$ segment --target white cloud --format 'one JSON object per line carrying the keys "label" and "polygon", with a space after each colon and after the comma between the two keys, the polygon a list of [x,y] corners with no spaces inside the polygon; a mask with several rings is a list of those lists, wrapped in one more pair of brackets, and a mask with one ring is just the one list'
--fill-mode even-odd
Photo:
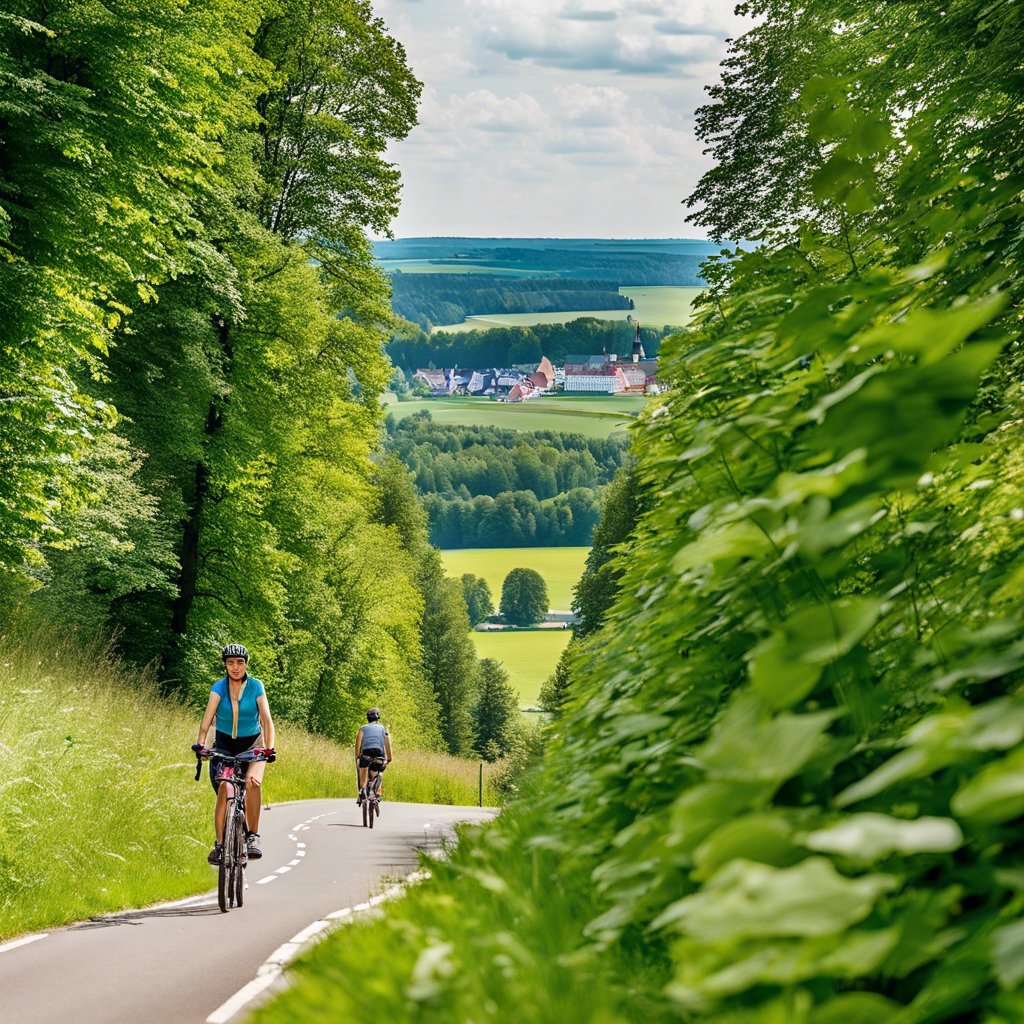
{"label": "white cloud", "polygon": [[613,86],[590,85],[577,82],[570,85],[556,87],[554,92],[565,122],[571,125],[583,127],[598,127],[619,123],[625,118],[629,99],[628,94],[621,89]]}

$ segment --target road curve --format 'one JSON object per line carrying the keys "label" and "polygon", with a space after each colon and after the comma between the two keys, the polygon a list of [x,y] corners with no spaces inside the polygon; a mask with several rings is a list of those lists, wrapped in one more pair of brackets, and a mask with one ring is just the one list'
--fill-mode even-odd
{"label": "road curve", "polygon": [[231,1019],[233,997],[253,981],[262,965],[283,944],[329,914],[360,903],[417,868],[419,851],[436,849],[458,822],[487,820],[495,813],[487,809],[385,802],[375,829],[364,829],[354,800],[297,801],[266,808],[261,823],[264,858],[249,865],[244,907],[222,915],[213,892],[177,903],[110,915],[52,931],[43,938],[0,945],[0,1021],[27,1024],[138,1024],[204,1024],[213,1014],[218,1022],[244,1019],[244,1007]]}

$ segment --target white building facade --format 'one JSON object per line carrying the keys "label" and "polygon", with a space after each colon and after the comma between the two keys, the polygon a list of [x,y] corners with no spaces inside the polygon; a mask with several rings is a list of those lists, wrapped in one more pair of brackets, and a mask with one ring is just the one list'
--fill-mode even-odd
{"label": "white building facade", "polygon": [[588,393],[619,394],[626,390],[627,382],[620,367],[610,363],[600,367],[593,367],[585,364],[569,365],[565,367],[564,392]]}

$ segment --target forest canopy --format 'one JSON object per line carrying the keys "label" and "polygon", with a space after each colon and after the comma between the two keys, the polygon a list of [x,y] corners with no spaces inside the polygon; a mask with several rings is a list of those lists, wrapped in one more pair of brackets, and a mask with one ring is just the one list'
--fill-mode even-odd
{"label": "forest canopy", "polygon": [[619,294],[616,283],[606,280],[582,280],[506,277],[499,275],[467,274],[396,274],[391,275],[392,303],[395,313],[428,331],[436,325],[461,323],[467,316],[481,314],[534,313],[582,310],[630,310],[629,299]]}
{"label": "forest canopy", "polygon": [[380,395],[392,374],[382,346],[394,324],[387,279],[376,267],[367,234],[385,232],[399,205],[399,176],[384,151],[414,126],[421,88],[401,48],[365,0],[226,0],[181,4],[13,1],[0,14],[0,474],[0,611],[44,616],[84,635],[114,634],[120,655],[134,664],[157,663],[167,692],[204,700],[225,642],[243,640],[280,716],[346,740],[367,703],[387,704],[394,727],[412,744],[469,750],[469,719],[451,710],[450,680],[425,668],[428,643],[460,644],[466,620],[443,615],[443,571],[426,554],[426,520],[394,517],[400,485],[371,462],[381,433]]}
{"label": "forest canopy", "polygon": [[398,421],[387,419],[386,449],[400,458],[411,474],[427,510],[431,542],[442,548],[588,545],[599,515],[601,492],[626,457],[628,442],[625,437],[591,438],[559,431],[522,432],[487,426],[459,426],[434,423],[427,409]]}

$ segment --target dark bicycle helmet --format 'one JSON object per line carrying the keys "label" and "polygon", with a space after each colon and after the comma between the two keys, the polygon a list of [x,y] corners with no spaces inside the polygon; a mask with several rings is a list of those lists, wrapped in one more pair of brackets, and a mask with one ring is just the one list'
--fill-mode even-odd
{"label": "dark bicycle helmet", "polygon": [[368,722],[374,722],[379,720],[381,716],[380,708],[373,707],[368,709],[366,713]]}
{"label": "dark bicycle helmet", "polygon": [[249,659],[249,653],[246,647],[240,644],[232,643],[224,647],[222,651],[222,661],[230,657],[243,657],[247,663]]}

